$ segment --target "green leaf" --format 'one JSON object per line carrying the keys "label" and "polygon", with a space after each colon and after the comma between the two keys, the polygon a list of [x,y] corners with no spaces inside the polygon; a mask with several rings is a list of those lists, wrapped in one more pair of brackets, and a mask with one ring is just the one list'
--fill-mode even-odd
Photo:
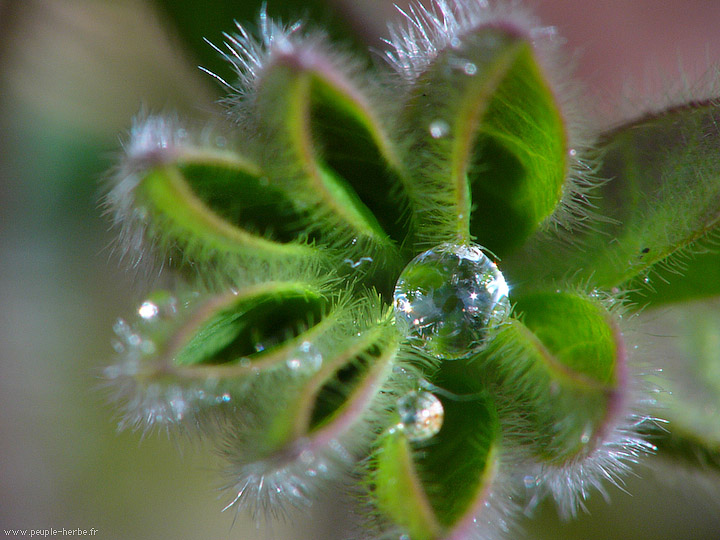
{"label": "green leaf", "polygon": [[[617,287],[639,291],[631,297],[640,305],[665,303],[716,295],[720,290],[717,279],[720,257],[715,246],[720,233],[720,162],[717,149],[720,142],[719,115],[716,102],[711,101],[684,105],[631,122],[605,135],[601,144],[604,161],[598,176],[609,179],[593,195],[594,211],[601,219],[590,222],[584,232],[578,231],[572,248],[549,245],[538,256],[509,264],[532,274],[540,281],[564,279],[606,289]],[[570,268],[571,276],[564,275]]]}
{"label": "green leaf", "polygon": [[565,292],[538,292],[514,298],[516,313],[520,319],[511,320],[491,343],[484,354],[485,364],[495,380],[507,411],[514,411],[525,419],[524,433],[517,434],[529,445],[537,459],[559,465],[569,462],[592,451],[602,440],[608,423],[615,421],[614,412],[625,397],[625,352],[621,336],[610,314],[594,299]]}
{"label": "green leaf", "polygon": [[563,119],[550,89],[539,67],[530,41],[524,36],[494,27],[481,27],[461,37],[460,46],[443,49],[418,78],[411,91],[404,115],[405,123],[416,136],[409,152],[415,183],[410,194],[420,227],[420,242],[429,245],[473,237],[481,244],[501,256],[520,245],[555,209],[562,195],[567,165]]}
{"label": "green leaf", "polygon": [[318,241],[342,248],[346,254],[373,257],[377,269],[387,265],[394,267],[398,264],[398,251],[395,244],[405,236],[400,195],[401,166],[394,147],[371,102],[339,66],[339,60],[328,57],[316,46],[300,43],[289,51],[276,51],[257,81],[255,103],[260,130],[266,137],[263,165],[271,176],[278,180],[301,208],[306,208],[311,217],[307,221],[307,227]]}
{"label": "green leaf", "polygon": [[[343,318],[337,318],[324,336],[307,341],[322,359],[322,364],[311,370],[303,370],[301,365],[293,366],[287,364],[286,369],[260,381],[254,387],[255,399],[263,399],[263,405],[257,414],[260,421],[260,429],[255,428],[247,435],[248,453],[254,459],[264,459],[271,455],[292,455],[298,444],[314,453],[332,451],[332,446],[339,443],[354,449],[368,444],[368,422],[378,422],[383,415],[386,398],[382,391],[391,372],[391,367],[399,346],[399,338],[391,324],[387,313],[378,319],[379,304],[376,298],[372,305],[346,311]],[[346,331],[351,324],[360,332],[350,334]],[[365,327],[358,327],[357,318],[362,320]],[[310,333],[305,333],[300,338],[310,339]],[[290,361],[293,357],[286,353],[284,358]],[[273,396],[271,401],[262,397]]]}
{"label": "green leaf", "polygon": [[248,373],[254,366],[253,358],[264,358],[275,348],[285,345],[315,321],[321,321],[329,301],[321,290],[302,282],[275,282],[271,281],[231,292],[211,300],[199,308],[197,316],[178,332],[189,335],[189,339],[175,355],[173,363],[177,366],[192,366],[200,364],[217,365],[247,361]]}
{"label": "green leaf", "polygon": [[652,348],[647,352],[660,358],[657,363],[663,366],[663,372],[652,378],[661,390],[657,394],[658,406],[655,415],[669,421],[651,432],[653,444],[657,444],[659,455],[683,462],[691,466],[708,467],[720,472],[720,424],[717,417],[720,412],[720,310],[720,301],[716,298],[711,300],[699,301],[675,306],[670,310],[653,310],[642,315],[654,333],[674,338],[657,337],[657,350]]}
{"label": "green leaf", "polygon": [[290,281],[268,280],[217,294],[187,293],[177,299],[163,291],[153,293],[138,309],[136,318],[127,322],[121,318],[115,327],[118,340],[115,345],[120,362],[105,371],[106,377],[117,388],[114,397],[126,415],[121,426],[150,428],[154,425],[170,425],[196,421],[199,415],[227,404],[256,403],[261,401],[254,390],[260,380],[286,368],[288,359],[301,352],[311,362],[313,370],[320,369],[321,358],[304,349],[305,343],[320,344],[335,341],[339,325],[344,332],[354,314],[348,312],[347,301],[329,293],[327,280],[310,277]]}
{"label": "green leaf", "polygon": [[322,256],[309,245],[299,226],[306,218],[289,197],[269,181],[258,166],[249,159],[228,148],[221,148],[209,143],[179,140],[169,121],[150,117],[140,128],[136,128],[125,167],[117,174],[114,187],[106,197],[106,204],[121,227],[121,243],[126,251],[140,251],[132,254],[139,259],[147,248],[175,263],[204,268],[206,278],[219,271],[227,276],[237,277],[248,263],[262,259],[280,261],[319,260]]}
{"label": "green leaf", "polygon": [[380,510],[398,526],[407,531],[413,540],[440,539],[473,528],[474,519],[484,522],[484,516],[489,510],[489,497],[498,469],[500,446],[500,429],[494,405],[482,387],[477,376],[468,376],[467,365],[462,360],[443,365],[433,383],[444,391],[436,393],[444,408],[444,421],[439,433],[427,441],[411,442],[401,428],[390,429],[381,438],[373,458],[372,483],[374,488],[373,495]]}

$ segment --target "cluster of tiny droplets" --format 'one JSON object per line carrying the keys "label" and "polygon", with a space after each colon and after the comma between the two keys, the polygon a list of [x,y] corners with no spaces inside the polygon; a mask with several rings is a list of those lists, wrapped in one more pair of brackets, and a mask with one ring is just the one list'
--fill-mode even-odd
{"label": "cluster of tiny droplets", "polygon": [[122,402],[126,414],[120,425],[126,427],[147,429],[155,425],[182,422],[187,415],[198,412],[202,407],[218,405],[229,402],[231,398],[230,394],[217,388],[217,380],[194,381],[186,384],[166,384],[159,382],[139,382],[135,379],[144,369],[152,369],[153,362],[157,360],[158,347],[153,336],[159,326],[176,318],[180,311],[188,303],[180,303],[174,296],[160,291],[150,299],[143,301],[137,309],[137,319],[131,324],[122,318],[118,319],[113,328],[117,338],[112,343],[113,348],[122,357],[122,362],[107,367],[104,371],[105,379],[114,383],[118,400]]}

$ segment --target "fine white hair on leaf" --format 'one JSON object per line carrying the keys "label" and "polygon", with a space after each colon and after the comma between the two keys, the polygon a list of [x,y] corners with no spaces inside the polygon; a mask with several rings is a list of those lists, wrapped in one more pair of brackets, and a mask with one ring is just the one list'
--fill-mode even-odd
{"label": "fine white hair on leaf", "polygon": [[299,440],[288,451],[257,460],[248,459],[247,453],[237,452],[233,446],[233,442],[229,440],[223,452],[230,463],[226,471],[231,480],[224,486],[224,490],[230,493],[232,498],[223,510],[226,511],[234,507],[236,511],[247,510],[256,522],[270,518],[275,519],[287,517],[290,509],[309,508],[323,491],[329,488],[334,481],[338,481],[351,469],[354,457],[340,441],[335,441],[321,449],[313,449],[309,441]]}
{"label": "fine white hair on leaf", "polygon": [[655,396],[657,389],[647,382],[647,375],[634,370],[628,377],[627,395],[603,428],[604,435],[590,454],[559,466],[538,464],[528,470],[521,480],[527,490],[528,500],[525,513],[530,513],[547,494],[552,495],[562,519],[576,518],[578,510],[586,511],[585,502],[596,490],[606,500],[610,500],[606,487],[610,483],[623,491],[623,477],[632,473],[632,469],[644,457],[654,453],[657,449],[641,432],[659,425],[664,421],[648,413],[656,407]]}
{"label": "fine white hair on leaf", "polygon": [[225,39],[224,44],[227,51],[221,49],[211,44],[217,52],[230,62],[239,78],[238,85],[231,86],[221,80],[224,84],[242,96],[250,91],[263,68],[266,63],[267,57],[274,52],[291,52],[295,46],[293,38],[302,29],[302,23],[298,21],[290,25],[285,25],[275,21],[267,16],[266,6],[262,6],[258,20],[259,24],[259,38],[254,37],[244,26],[236,22],[238,34],[222,33]]}
{"label": "fine white hair on leaf", "polygon": [[384,41],[391,47],[385,54],[386,59],[401,77],[411,82],[429,65],[439,52],[448,47],[457,47],[464,34],[480,26],[501,23],[519,28],[531,38],[539,38],[549,35],[554,35],[554,27],[536,27],[536,21],[516,2],[497,4],[491,3],[486,0],[432,0],[430,7],[419,4],[412,4],[405,10],[398,8],[405,19],[404,24],[390,24],[389,29],[390,39]]}
{"label": "fine white hair on leaf", "polygon": [[546,218],[529,244],[546,239],[573,242],[571,232],[598,218],[593,211],[593,191],[601,182],[596,176],[597,162],[591,155],[596,134],[588,125],[588,115],[581,97],[584,91],[571,76],[576,59],[573,55],[568,57],[562,49],[564,42],[554,26],[543,26],[534,14],[518,1],[498,2],[486,0],[431,0],[429,7],[415,2],[405,10],[398,8],[405,20],[400,23],[389,25],[389,39],[385,40],[389,48],[384,54],[386,61],[406,86],[412,87],[443,50],[459,48],[464,37],[483,27],[495,27],[509,30],[522,36],[531,44],[538,63],[561,113],[565,129],[566,165],[566,180],[563,186],[561,202],[552,214]]}

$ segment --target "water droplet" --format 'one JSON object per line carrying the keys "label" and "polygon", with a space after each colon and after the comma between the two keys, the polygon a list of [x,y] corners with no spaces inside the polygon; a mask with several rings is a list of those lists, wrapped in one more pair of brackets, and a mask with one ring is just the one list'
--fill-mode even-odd
{"label": "water droplet", "polygon": [[538,479],[534,476],[530,475],[526,475],[523,479],[524,486],[528,489],[532,488],[537,487],[538,483]]}
{"label": "water droplet", "polygon": [[468,75],[468,76],[472,76],[476,74],[477,72],[477,67],[474,63],[470,62],[468,62],[464,64],[463,69],[464,73]]}
{"label": "water droplet", "polygon": [[456,49],[460,47],[461,45],[461,40],[457,37],[453,37],[450,42],[451,47]]}
{"label": "water droplet", "polygon": [[450,131],[450,127],[448,123],[443,120],[439,119],[432,122],[429,127],[429,131],[431,135],[434,139],[439,139],[447,136]]}
{"label": "water droplet", "polygon": [[580,442],[584,445],[590,442],[591,437],[593,432],[593,426],[589,423],[585,428],[580,438]]}
{"label": "water droplet", "polygon": [[571,148],[570,150],[569,148],[568,154],[573,157],[574,157],[578,154],[577,153],[576,149]]}
{"label": "water droplet", "polygon": [[467,356],[482,346],[489,328],[501,323],[509,312],[508,287],[504,278],[493,262],[484,254],[479,246],[469,245],[442,244],[421,254],[411,261],[400,275],[394,291],[394,304],[396,324],[412,344],[423,348],[438,358],[454,359]]}
{"label": "water droplet", "polygon": [[438,433],[442,427],[444,412],[442,404],[438,398],[430,392],[420,391],[413,391],[398,399],[397,406],[401,420],[401,424],[405,433],[411,441],[420,441],[429,439]]}
{"label": "water droplet", "polygon": [[308,374],[313,373],[320,369],[322,362],[322,355],[314,344],[306,340],[300,345],[286,361],[286,365],[295,372]]}
{"label": "water droplet", "polygon": [[150,301],[144,301],[138,309],[138,313],[141,318],[148,321],[155,319],[159,313],[159,309],[157,305]]}

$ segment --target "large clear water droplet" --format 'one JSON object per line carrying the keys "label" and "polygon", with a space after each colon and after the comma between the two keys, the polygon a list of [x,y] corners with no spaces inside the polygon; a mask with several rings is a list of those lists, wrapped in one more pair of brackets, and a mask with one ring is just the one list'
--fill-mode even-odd
{"label": "large clear water droplet", "polygon": [[413,391],[398,399],[397,406],[402,427],[407,437],[412,441],[420,441],[429,439],[438,433],[442,427],[444,412],[442,404],[438,398],[430,392],[422,391]]}
{"label": "large clear water droplet", "polygon": [[453,359],[467,356],[481,347],[487,335],[488,329],[502,322],[509,310],[508,287],[504,278],[493,262],[475,245],[461,245],[446,243],[432,248],[413,259],[402,272],[395,287],[394,300],[396,324],[412,344],[439,358]]}

